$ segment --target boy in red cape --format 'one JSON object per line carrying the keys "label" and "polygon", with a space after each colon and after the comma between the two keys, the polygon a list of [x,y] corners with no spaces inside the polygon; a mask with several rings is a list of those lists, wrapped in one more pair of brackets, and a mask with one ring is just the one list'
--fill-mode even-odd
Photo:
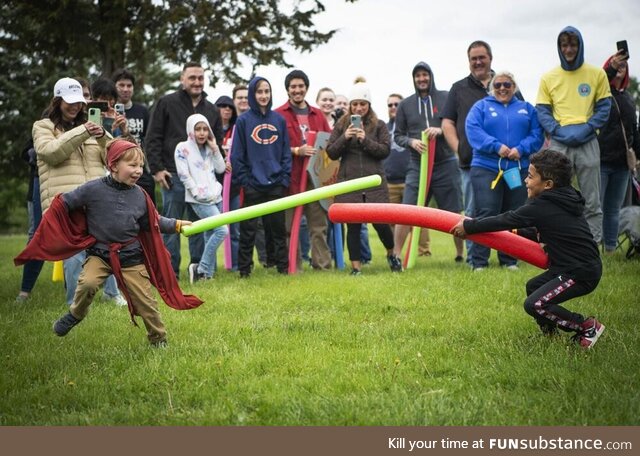
{"label": "boy in red cape", "polygon": [[68,313],[55,322],[53,329],[58,336],[64,336],[85,317],[99,287],[112,272],[128,303],[132,322],[136,314],[141,317],[146,328],[149,341],[154,347],[167,346],[166,333],[151,286],[155,286],[168,306],[181,310],[195,308],[203,302],[195,296],[182,294],[172,269],[168,252],[164,246],[160,233],[180,232],[182,226],[192,222],[160,217],[147,194],[136,184],[141,175],[144,159],[143,152],[136,144],[119,139],[108,145],[107,160],[110,175],[87,183],[70,192],[57,195],[28,246],[14,261],[17,266],[30,259],[60,260],[86,249],[88,256],[79,279],[74,299]]}

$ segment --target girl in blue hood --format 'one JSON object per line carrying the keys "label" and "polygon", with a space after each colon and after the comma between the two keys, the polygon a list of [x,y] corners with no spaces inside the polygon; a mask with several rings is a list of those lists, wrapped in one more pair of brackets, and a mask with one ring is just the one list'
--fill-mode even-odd
{"label": "girl in blue hood", "polygon": [[[232,165],[232,182],[244,191],[243,208],[283,197],[289,185],[291,170],[291,155],[286,123],[281,115],[272,110],[271,86],[267,80],[261,77],[256,77],[250,82],[248,91],[250,110],[241,115],[237,121],[232,143],[231,161]],[[284,212],[276,212],[262,217],[266,241],[271,243],[278,272],[286,274],[288,269],[288,261],[286,243],[286,233]],[[240,222],[240,237],[238,259],[238,269],[242,278],[249,277],[253,266],[253,252],[255,241],[257,218]]]}

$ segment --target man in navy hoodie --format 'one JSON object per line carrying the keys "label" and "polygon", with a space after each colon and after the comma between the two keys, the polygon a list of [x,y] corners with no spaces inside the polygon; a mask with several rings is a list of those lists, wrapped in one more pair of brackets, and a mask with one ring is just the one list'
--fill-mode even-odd
{"label": "man in navy hoodie", "polygon": [[602,68],[584,63],[584,44],[580,32],[572,26],[563,28],[557,39],[557,47],[561,65],[542,75],[537,98],[536,109],[540,123],[551,138],[549,147],[566,155],[572,163],[581,192],[585,199],[585,217],[596,242],[600,243],[602,234],[602,213],[600,199],[600,153],[597,137],[598,129],[603,127],[608,119],[611,105],[611,95],[606,74]]}
{"label": "man in navy hoodie", "polygon": [[[271,87],[268,81],[261,77],[254,77],[250,83],[248,92],[250,109],[238,118],[232,143],[231,161],[232,167],[232,182],[244,191],[244,207],[250,206],[278,199],[284,196],[290,183],[291,169],[291,155],[286,120],[278,113],[271,110],[272,104]],[[273,250],[277,271],[285,275],[288,271],[288,257],[285,220],[284,212],[280,211],[262,216],[263,225],[265,230],[265,238],[273,244]],[[240,222],[240,236],[238,260],[238,268],[241,278],[249,278],[253,265],[253,252],[255,241],[257,218]]]}

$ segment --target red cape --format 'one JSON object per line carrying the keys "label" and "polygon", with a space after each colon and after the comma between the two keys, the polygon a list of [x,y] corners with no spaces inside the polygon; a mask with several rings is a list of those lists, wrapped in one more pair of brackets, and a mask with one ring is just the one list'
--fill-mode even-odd
{"label": "red cape", "polygon": [[[26,247],[13,261],[16,266],[24,264],[29,260],[60,260],[68,258],[86,249],[96,243],[96,239],[87,233],[86,213],[80,210],[69,212],[62,199],[62,194],[56,195],[49,208],[44,214],[40,224],[32,239]],[[143,191],[146,198],[149,220],[151,228],[149,232],[141,231],[137,237],[142,246],[145,266],[149,273],[151,282],[167,305],[178,310],[194,309],[204,302],[194,295],[184,295],[180,288],[172,267],[169,254],[163,242],[159,227],[159,216],[149,196]],[[119,265],[112,264],[113,272],[122,290],[123,281]],[[133,319],[133,308],[125,286],[124,294],[129,304],[129,308]]]}

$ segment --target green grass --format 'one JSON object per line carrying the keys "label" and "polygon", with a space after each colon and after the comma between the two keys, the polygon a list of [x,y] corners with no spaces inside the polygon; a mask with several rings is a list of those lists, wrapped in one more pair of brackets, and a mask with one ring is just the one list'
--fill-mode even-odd
{"label": "green grass", "polygon": [[638,329],[639,261],[626,261],[621,254],[605,260],[604,277],[596,292],[570,302],[569,309],[600,318],[608,328],[594,349],[587,352],[570,344],[567,335],[553,341],[538,335],[532,319],[522,310],[525,281],[540,270],[524,264],[518,272],[502,271],[495,264],[481,275],[453,262],[453,246],[450,236],[432,231],[432,258],[419,257],[416,269],[400,274],[390,273],[373,229],[374,260],[361,277],[350,277],[346,271],[312,272],[286,277],[258,266],[250,280],[240,281],[236,275],[222,270],[214,281],[192,287],[183,279],[183,288],[199,295],[207,302],[197,310],[179,312],[160,304],[171,343],[167,349],[152,349],[147,345],[144,330],[129,325],[127,310],[96,300],[88,317],[65,338],[55,337],[50,325],[65,311],[63,285],[51,282],[51,264],[46,265],[30,301],[16,304],[22,268],[14,268],[11,260],[24,245],[25,236],[0,237],[0,279],[3,284],[0,294],[0,425],[402,425],[640,425],[640,337]]}

